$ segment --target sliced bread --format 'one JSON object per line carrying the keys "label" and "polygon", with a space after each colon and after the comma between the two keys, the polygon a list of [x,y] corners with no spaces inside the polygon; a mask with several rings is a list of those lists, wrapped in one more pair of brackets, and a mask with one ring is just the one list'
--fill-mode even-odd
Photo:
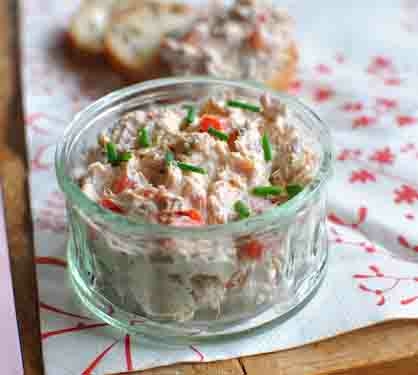
{"label": "sliced bread", "polygon": [[104,52],[104,37],[114,5],[118,0],[90,0],[83,3],[77,12],[73,15],[68,34],[71,45],[81,52],[96,55]]}
{"label": "sliced bread", "polygon": [[108,58],[113,67],[132,80],[141,80],[163,75],[159,61],[158,53],[162,37],[167,33],[183,28],[191,22],[195,18],[195,13],[190,6],[178,3],[147,1],[133,9],[126,11],[115,13],[111,20],[105,36],[105,50]]}

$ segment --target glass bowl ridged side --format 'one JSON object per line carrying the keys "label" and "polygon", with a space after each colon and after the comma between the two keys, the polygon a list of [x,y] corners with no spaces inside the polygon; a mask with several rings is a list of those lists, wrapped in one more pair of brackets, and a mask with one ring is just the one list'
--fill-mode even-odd
{"label": "glass bowl ridged side", "polygon": [[[238,90],[241,94],[253,99],[268,89],[243,83],[196,77],[194,78],[158,80],[124,89],[100,100],[77,116],[57,150],[57,172],[59,181],[68,201],[71,236],[68,247],[70,276],[75,290],[85,305],[96,315],[110,324],[132,333],[136,332],[173,342],[187,342],[236,334],[286,319],[316,290],[325,273],[327,254],[327,245],[325,225],[325,208],[326,204],[325,183],[329,177],[332,163],[332,150],[327,129],[311,111],[292,98],[272,92],[272,96],[285,102],[296,111],[296,120],[304,132],[312,137],[320,159],[318,170],[311,184],[294,199],[262,215],[244,221],[218,226],[210,226],[194,230],[173,228],[132,221],[103,209],[82,194],[72,175],[77,168],[84,151],[95,143],[98,131],[114,123],[121,114],[150,102],[171,103],[210,94],[215,89],[225,88]],[[233,256],[236,247],[254,240],[262,241],[265,248],[262,259],[245,265],[245,272],[237,280],[237,294],[227,289],[220,300],[201,302],[206,308],[195,308],[192,303],[198,289],[192,287],[173,289],[170,283],[177,285],[185,275],[199,287],[214,278],[194,278],[197,269],[204,267],[208,276],[217,275],[222,284],[222,266],[231,274],[231,258],[236,263],[242,261]],[[155,252],[156,248],[169,250],[177,247],[206,249],[205,262],[199,262],[194,259],[182,258],[170,265],[171,260]],[[272,287],[266,291],[265,286],[269,281]],[[270,274],[264,272],[268,267]]]}
{"label": "glass bowl ridged side", "polygon": [[[109,262],[109,258],[101,259],[103,246],[95,247],[89,246],[89,242],[80,240],[91,228],[83,222],[83,217],[77,214],[76,210],[72,210],[72,235],[68,246],[70,274],[74,288],[86,307],[97,316],[108,323],[131,333],[139,333],[164,339],[170,342],[183,342],[196,341],[240,333],[262,326],[274,321],[279,322],[290,316],[297,307],[316,290],[324,275],[328,252],[325,224],[325,194],[319,194],[315,202],[311,202],[286,229],[279,232],[271,228],[260,238],[269,239],[278,245],[270,251],[280,251],[283,266],[274,296],[267,302],[246,310],[245,305],[239,306],[236,302],[229,306],[222,306],[222,313],[209,319],[196,319],[178,322],[160,320],[135,309],[135,303],[128,303],[113,289],[116,284],[130,282],[119,279],[123,276],[123,270],[118,269],[122,263],[111,258],[111,262],[103,266],[104,262]],[[144,263],[143,258],[136,255],[127,256],[120,254],[126,263]],[[136,282],[135,286],[139,289],[144,286]],[[151,267],[149,272],[153,273],[151,264],[144,267]],[[123,266],[124,270],[128,270],[128,266]]]}

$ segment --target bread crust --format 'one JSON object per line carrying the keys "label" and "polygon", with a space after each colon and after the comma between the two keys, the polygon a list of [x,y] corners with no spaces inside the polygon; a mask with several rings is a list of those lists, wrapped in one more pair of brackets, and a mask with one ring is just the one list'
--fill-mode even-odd
{"label": "bread crust", "polygon": [[64,45],[69,55],[76,61],[87,61],[95,63],[106,63],[106,59],[103,50],[99,51],[84,48],[80,48],[73,36],[68,30],[65,34]]}
{"label": "bread crust", "polygon": [[148,63],[143,65],[141,69],[135,68],[126,64],[120,59],[110,50],[105,46],[105,51],[106,57],[113,70],[117,72],[129,83],[136,83],[141,82],[152,79],[165,77],[169,75],[162,62],[158,53],[155,54],[149,59]]}
{"label": "bread crust", "polygon": [[[107,10],[104,4],[103,8],[98,6],[96,3],[86,3],[81,6],[79,10],[73,15],[67,35],[67,39],[71,47],[78,51],[82,55],[89,56],[87,55],[95,56],[102,55],[104,51],[104,47],[103,43],[97,43],[97,41],[93,41],[84,39],[84,41],[80,33],[80,28],[84,21],[85,21],[89,18],[87,14],[93,12],[97,12],[97,9],[101,9],[104,13],[111,10]],[[84,27],[88,28],[88,22],[85,22]],[[105,27],[107,26],[103,26],[103,34]]]}
{"label": "bread crust", "polygon": [[[128,59],[123,57],[114,44],[110,26],[105,37],[104,49],[105,54],[111,66],[130,81],[136,82],[168,75],[168,70],[166,70],[159,56],[160,41],[159,39],[154,47],[150,47],[149,53],[137,58],[133,63]],[[165,12],[179,18],[184,17],[191,12],[191,7],[177,2],[167,3],[162,3],[154,1],[148,1],[134,8],[121,12],[111,19],[111,24],[123,23],[124,17],[132,17],[134,12],[140,15],[140,12],[148,7],[157,6],[160,12]],[[163,34],[160,35],[162,40]],[[181,24],[179,20],[179,25]]]}
{"label": "bread crust", "polygon": [[289,57],[285,67],[276,72],[266,83],[266,85],[276,90],[281,91],[285,91],[289,90],[291,84],[295,77],[299,58],[298,50],[295,43],[291,43],[293,44],[288,48],[287,53]]}

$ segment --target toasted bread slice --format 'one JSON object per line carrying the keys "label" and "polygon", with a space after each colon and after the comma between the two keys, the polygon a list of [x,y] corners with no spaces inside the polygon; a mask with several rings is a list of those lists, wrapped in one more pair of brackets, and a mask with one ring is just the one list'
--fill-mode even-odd
{"label": "toasted bread slice", "polygon": [[167,33],[184,27],[194,19],[195,13],[192,8],[181,3],[161,2],[151,1],[153,2],[145,2],[133,10],[119,12],[113,16],[105,36],[105,49],[107,57],[114,68],[132,80],[140,80],[152,78],[161,75],[158,53],[162,37]]}
{"label": "toasted bread slice", "polygon": [[113,6],[117,0],[94,0],[84,2],[72,18],[68,34],[71,45],[81,52],[94,55],[102,54],[104,51],[104,40],[105,30],[107,29]]}

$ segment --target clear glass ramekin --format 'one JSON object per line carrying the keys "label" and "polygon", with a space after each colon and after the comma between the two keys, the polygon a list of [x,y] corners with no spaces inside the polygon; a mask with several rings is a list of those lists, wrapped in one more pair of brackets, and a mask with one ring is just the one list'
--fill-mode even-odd
{"label": "clear glass ramekin", "polygon": [[[326,183],[332,172],[333,156],[329,130],[313,112],[296,99],[270,90],[257,84],[200,77],[189,77],[149,81],[114,92],[93,103],[74,118],[57,148],[56,157],[56,168],[59,184],[66,197],[70,229],[68,256],[70,276],[75,290],[85,306],[104,321],[131,333],[139,333],[173,342],[187,342],[239,333],[285,319],[293,314],[316,290],[325,273],[327,260],[326,207]],[[87,150],[97,143],[97,136],[103,129],[113,126],[123,113],[155,104],[167,105],[187,101],[196,101],[221,90],[229,90],[249,100],[258,100],[261,94],[268,92],[273,98],[286,104],[293,112],[293,122],[319,158],[313,181],[293,199],[258,216],[227,224],[188,228],[179,228],[148,223],[119,215],[103,208],[81,192],[77,180]],[[261,244],[262,251],[255,259],[242,256],[240,249],[254,243]]]}

